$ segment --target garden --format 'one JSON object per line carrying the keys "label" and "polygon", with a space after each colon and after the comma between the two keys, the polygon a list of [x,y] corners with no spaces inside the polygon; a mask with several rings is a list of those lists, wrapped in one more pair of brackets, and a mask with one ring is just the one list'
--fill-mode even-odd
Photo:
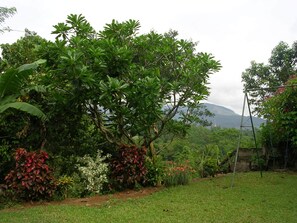
{"label": "garden", "polygon": [[[83,15],[70,14],[66,20],[53,26],[54,41],[47,40],[26,29],[25,35],[14,43],[1,45],[2,53],[0,60],[0,210],[1,222],[57,222],[93,222],[97,221],[122,222],[177,222],[199,221],[204,222],[284,222],[294,222],[296,210],[295,189],[296,175],[290,171],[297,168],[296,156],[297,134],[296,128],[297,108],[295,65],[297,48],[295,43],[292,48],[282,42],[273,50],[269,65],[253,63],[242,75],[246,90],[251,93],[251,103],[255,106],[254,113],[268,121],[254,133],[250,130],[228,129],[213,126],[204,118],[212,115],[202,104],[209,94],[208,80],[210,76],[221,69],[221,64],[212,54],[198,51],[197,43],[179,38],[177,31],[171,30],[163,35],[154,31],[139,35],[140,21],[131,20],[120,22],[114,20],[100,31],[96,31]],[[260,170],[286,169],[286,172],[265,172],[262,177],[256,172],[236,174],[235,187],[230,188],[231,172],[239,136],[242,148],[259,148],[260,156],[251,158],[250,162]],[[7,9],[1,22],[15,11]],[[266,74],[272,72],[271,79]]]}

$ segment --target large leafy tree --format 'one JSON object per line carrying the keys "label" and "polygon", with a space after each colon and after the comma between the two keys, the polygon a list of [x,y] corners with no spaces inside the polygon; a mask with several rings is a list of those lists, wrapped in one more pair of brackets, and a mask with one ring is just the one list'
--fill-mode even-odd
{"label": "large leafy tree", "polygon": [[[48,68],[45,66],[39,66],[36,72],[31,73],[26,77],[25,89],[30,90],[22,99],[31,104],[37,104],[47,116],[47,123],[42,123],[35,118],[22,113],[17,113],[10,111],[6,112],[2,117],[0,128],[2,130],[0,134],[4,137],[1,143],[9,145],[9,148],[22,147],[28,148],[34,146],[33,148],[44,146],[48,151],[62,158],[72,155],[77,155],[82,156],[87,153],[92,153],[97,151],[99,143],[101,139],[96,132],[96,130],[87,116],[82,111],[77,108],[73,110],[73,97],[67,97],[58,90],[52,84],[51,75],[48,75]],[[6,72],[10,70],[17,70],[22,64],[33,63],[40,58],[47,57],[47,64],[52,64],[57,58],[54,49],[51,49],[52,43],[42,38],[35,33],[25,29],[25,35],[12,44],[2,44],[2,57],[0,60],[0,71]],[[66,163],[64,160],[60,163]]]}
{"label": "large leafy tree", "polygon": [[277,156],[282,159],[278,162],[286,168],[289,166],[294,166],[297,158],[296,148],[297,148],[297,106],[297,80],[296,75],[292,75],[289,79],[284,86],[278,88],[273,96],[267,98],[263,104],[263,108],[262,113],[270,121],[263,127],[264,137],[264,142],[267,147],[271,147],[270,155]]}
{"label": "large leafy tree", "polygon": [[251,94],[251,101],[255,106],[255,111],[260,115],[267,119],[266,125],[262,127],[263,137],[263,142],[268,150],[268,155],[279,156],[286,167],[288,162],[296,159],[295,152],[289,148],[296,147],[296,125],[297,115],[295,95],[296,95],[296,79],[295,75],[297,70],[297,42],[293,43],[292,47],[281,41],[273,50],[268,65],[252,62],[251,67],[247,69],[242,75],[245,91]]}
{"label": "large leafy tree", "polygon": [[285,86],[279,87],[276,91],[274,96],[267,98],[264,104],[263,114],[271,120],[271,128],[278,133],[278,137],[279,141],[283,140],[284,141],[289,138],[296,147],[297,145],[297,131],[296,133],[297,123],[297,80],[296,75],[292,75],[286,83]]}
{"label": "large leafy tree", "polygon": [[[66,98],[71,101],[71,109],[82,110],[89,115],[100,132],[109,143],[118,145],[125,144],[136,144],[135,139],[141,139],[142,144],[148,146],[161,135],[169,125],[174,126],[173,123],[188,124],[195,119],[199,121],[192,112],[199,107],[200,100],[205,99],[209,92],[207,85],[208,78],[210,74],[220,69],[220,63],[213,58],[210,54],[197,52],[195,42],[177,39],[177,33],[173,31],[163,34],[152,32],[140,35],[138,33],[140,26],[139,22],[132,20],[120,23],[115,21],[105,26],[102,31],[96,32],[82,15],[70,15],[65,23],[56,24],[53,34],[56,34],[56,41],[47,45],[44,49],[42,57],[48,60],[49,83],[61,99]],[[178,122],[172,119],[180,112]],[[179,110],[183,107],[187,107],[187,110]]]}
{"label": "large leafy tree", "polygon": [[2,44],[0,45],[1,49],[0,67],[0,72],[5,70],[9,68],[16,68],[24,64],[32,63],[37,60],[40,59],[38,53],[39,50],[42,45],[47,43],[47,41],[39,36],[34,32],[32,32],[26,29],[24,37],[22,37],[15,42],[11,44]]}
{"label": "large leafy tree", "polygon": [[260,63],[253,61],[251,62],[251,66],[244,71],[242,75],[242,80],[244,84],[244,90],[250,94],[250,101],[255,107],[255,111],[259,113],[261,111],[262,105],[266,98],[272,96],[277,89],[277,87],[285,84],[288,79],[292,74],[296,73],[297,67],[297,42],[294,42],[291,48],[286,42],[280,42],[272,51],[270,59],[268,64]]}

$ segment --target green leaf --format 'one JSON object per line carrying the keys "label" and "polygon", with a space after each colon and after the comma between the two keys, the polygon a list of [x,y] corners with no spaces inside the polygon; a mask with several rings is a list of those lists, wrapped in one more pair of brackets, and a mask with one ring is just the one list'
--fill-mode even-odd
{"label": "green leaf", "polygon": [[6,110],[11,108],[23,111],[27,113],[37,117],[43,120],[44,122],[47,118],[46,115],[38,108],[32,105],[25,102],[10,102],[12,103],[7,103],[3,105],[0,106],[0,114],[4,112]]}
{"label": "green leaf", "polygon": [[45,60],[39,60],[35,62],[30,64],[25,64],[16,69],[10,69],[0,75],[0,99],[7,95],[12,94],[19,94],[23,85],[25,81],[29,76],[32,72],[33,69],[35,69],[41,64],[45,63]]}
{"label": "green leaf", "polygon": [[18,68],[18,72],[20,73],[24,71],[36,69],[39,65],[43,64],[47,61],[43,59],[39,59],[41,60],[38,60],[30,64],[25,64],[21,66]]}
{"label": "green leaf", "polygon": [[1,99],[0,102],[0,106],[5,104],[10,103],[15,101],[17,97],[17,95],[11,95],[7,96]]}

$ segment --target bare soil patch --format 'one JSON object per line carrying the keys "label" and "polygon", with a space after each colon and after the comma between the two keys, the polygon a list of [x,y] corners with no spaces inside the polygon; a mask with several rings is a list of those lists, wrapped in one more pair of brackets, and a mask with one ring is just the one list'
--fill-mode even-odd
{"label": "bare soil patch", "polygon": [[117,192],[113,194],[101,195],[97,195],[89,197],[83,198],[68,198],[64,200],[60,201],[42,202],[28,202],[20,205],[24,208],[28,208],[36,206],[45,205],[71,205],[92,206],[98,206],[106,204],[112,201],[112,202],[123,201],[129,199],[133,199],[140,198],[146,196],[148,196],[162,189],[162,187],[149,187],[147,188],[143,188],[139,190],[128,190],[121,192]]}

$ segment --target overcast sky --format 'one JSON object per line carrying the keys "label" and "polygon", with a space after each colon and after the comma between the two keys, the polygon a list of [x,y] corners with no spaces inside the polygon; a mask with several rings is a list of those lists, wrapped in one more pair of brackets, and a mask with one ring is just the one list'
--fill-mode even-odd
{"label": "overcast sky", "polygon": [[[140,33],[146,33],[152,30],[163,33],[171,29],[179,31],[180,38],[190,39],[198,43],[197,50],[213,54],[217,60],[221,61],[222,67],[221,71],[211,76],[210,81],[211,94],[208,99],[209,102],[225,106],[241,114],[243,99],[241,75],[244,70],[249,67],[252,60],[267,63],[273,49],[280,41],[284,41],[291,45],[297,38],[297,0],[170,0],[152,0],[148,1],[124,0],[108,0],[104,1],[90,0],[0,0],[0,7],[17,7],[17,14],[6,20],[5,25],[14,30],[22,31],[27,28],[38,33],[41,37],[53,40],[54,36],[50,34],[53,30],[53,26],[59,22],[64,22],[68,14],[83,14],[96,30],[101,30],[106,23],[110,23],[112,19],[123,21],[130,19],[139,20],[141,25]],[[0,35],[0,43],[13,43],[25,33],[14,31]]]}

